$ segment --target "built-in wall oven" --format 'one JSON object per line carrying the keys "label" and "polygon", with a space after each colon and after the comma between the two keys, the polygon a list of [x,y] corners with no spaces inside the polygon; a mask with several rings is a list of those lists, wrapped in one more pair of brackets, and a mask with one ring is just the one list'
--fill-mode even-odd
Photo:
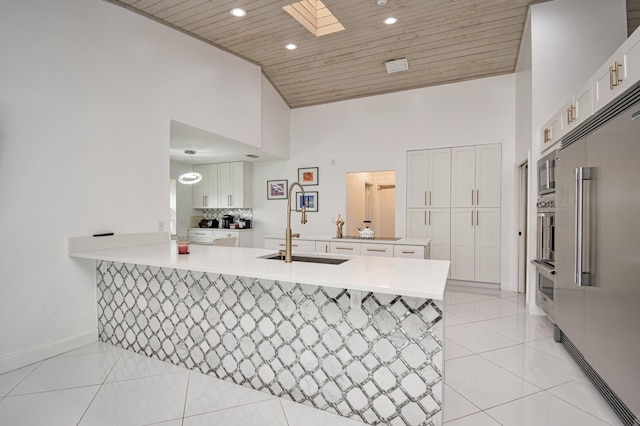
{"label": "built-in wall oven", "polygon": [[554,314],[553,306],[555,278],[555,166],[558,159],[558,151],[553,151],[539,160],[538,165],[539,185],[537,209],[537,230],[536,259],[532,260],[536,267],[536,301],[538,306],[543,309],[553,322]]}
{"label": "built-in wall oven", "polygon": [[555,170],[558,153],[558,150],[555,150],[541,158],[538,162],[538,192],[539,196],[555,192],[556,184]]}

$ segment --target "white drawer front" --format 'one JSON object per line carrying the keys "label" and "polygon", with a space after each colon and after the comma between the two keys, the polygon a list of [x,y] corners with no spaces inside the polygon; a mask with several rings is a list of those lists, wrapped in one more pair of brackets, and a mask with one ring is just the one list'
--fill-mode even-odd
{"label": "white drawer front", "polygon": [[394,257],[415,258],[424,259],[425,257],[424,246],[416,246],[398,245],[394,245]]}
{"label": "white drawer front", "polygon": [[213,231],[213,237],[214,239],[223,238],[229,238],[234,237],[238,238],[239,236],[239,232],[237,231],[228,231],[224,230],[226,231]]}
{"label": "white drawer front", "polygon": [[191,243],[198,244],[212,244],[213,238],[213,231],[207,230],[189,229],[189,239]]}
{"label": "white drawer front", "polygon": [[364,256],[374,256],[389,257],[393,257],[394,253],[394,249],[393,245],[383,244],[361,243],[361,247],[360,254]]}
{"label": "white drawer front", "polygon": [[[315,252],[315,241],[300,240],[294,239],[292,241],[292,252],[300,252],[311,253]],[[265,248],[275,250],[284,250],[286,247],[286,243],[285,239],[265,239]]]}
{"label": "white drawer front", "polygon": [[330,242],[330,252],[337,254],[356,255],[360,255],[360,243],[356,243],[334,242]]}

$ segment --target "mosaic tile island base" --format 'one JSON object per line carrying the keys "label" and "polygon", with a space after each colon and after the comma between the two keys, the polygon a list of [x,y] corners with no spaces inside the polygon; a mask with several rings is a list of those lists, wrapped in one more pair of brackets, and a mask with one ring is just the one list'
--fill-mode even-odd
{"label": "mosaic tile island base", "polygon": [[132,262],[119,262],[109,259],[95,261],[98,293],[98,331],[100,340],[114,345],[248,387],[369,424],[410,425],[441,425],[443,421],[443,300],[365,291],[289,281],[224,273],[206,272]]}
{"label": "mosaic tile island base", "polygon": [[376,293],[363,293],[361,308],[350,308],[349,290],[241,277],[100,261],[97,268],[99,331],[100,340],[123,348],[236,383],[372,424],[412,425],[441,424],[443,351],[442,346],[442,305],[438,301]]}

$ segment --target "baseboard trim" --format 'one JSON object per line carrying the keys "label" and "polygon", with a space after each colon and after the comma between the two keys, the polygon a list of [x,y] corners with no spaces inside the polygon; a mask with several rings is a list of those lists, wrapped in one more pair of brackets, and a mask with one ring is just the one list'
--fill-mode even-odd
{"label": "baseboard trim", "polygon": [[472,288],[476,291],[481,290],[479,291],[499,292],[501,289],[499,284],[481,282],[456,280],[448,279],[446,285],[446,289],[454,291],[468,289]]}
{"label": "baseboard trim", "polygon": [[83,334],[25,351],[13,353],[0,357],[0,374],[2,374],[57,355],[73,350],[90,343],[98,342],[98,335],[97,328]]}

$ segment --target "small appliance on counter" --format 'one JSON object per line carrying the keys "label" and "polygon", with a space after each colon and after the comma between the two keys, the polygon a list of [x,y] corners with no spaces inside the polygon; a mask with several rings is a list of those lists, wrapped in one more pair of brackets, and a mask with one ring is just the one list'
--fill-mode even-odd
{"label": "small appliance on counter", "polygon": [[230,215],[223,215],[222,218],[222,228],[228,229],[232,226],[230,225],[235,222],[235,220],[234,216]]}
{"label": "small appliance on counter", "polygon": [[374,239],[374,232],[372,228],[371,227],[371,222],[370,220],[367,220],[363,221],[363,229],[357,228],[357,230],[361,239]]}
{"label": "small appliance on counter", "polygon": [[219,227],[219,223],[217,219],[203,219],[199,221],[198,226],[200,228],[217,228]]}
{"label": "small appliance on counter", "polygon": [[251,220],[249,219],[239,219],[238,221],[238,225],[239,229],[250,229],[251,227]]}

